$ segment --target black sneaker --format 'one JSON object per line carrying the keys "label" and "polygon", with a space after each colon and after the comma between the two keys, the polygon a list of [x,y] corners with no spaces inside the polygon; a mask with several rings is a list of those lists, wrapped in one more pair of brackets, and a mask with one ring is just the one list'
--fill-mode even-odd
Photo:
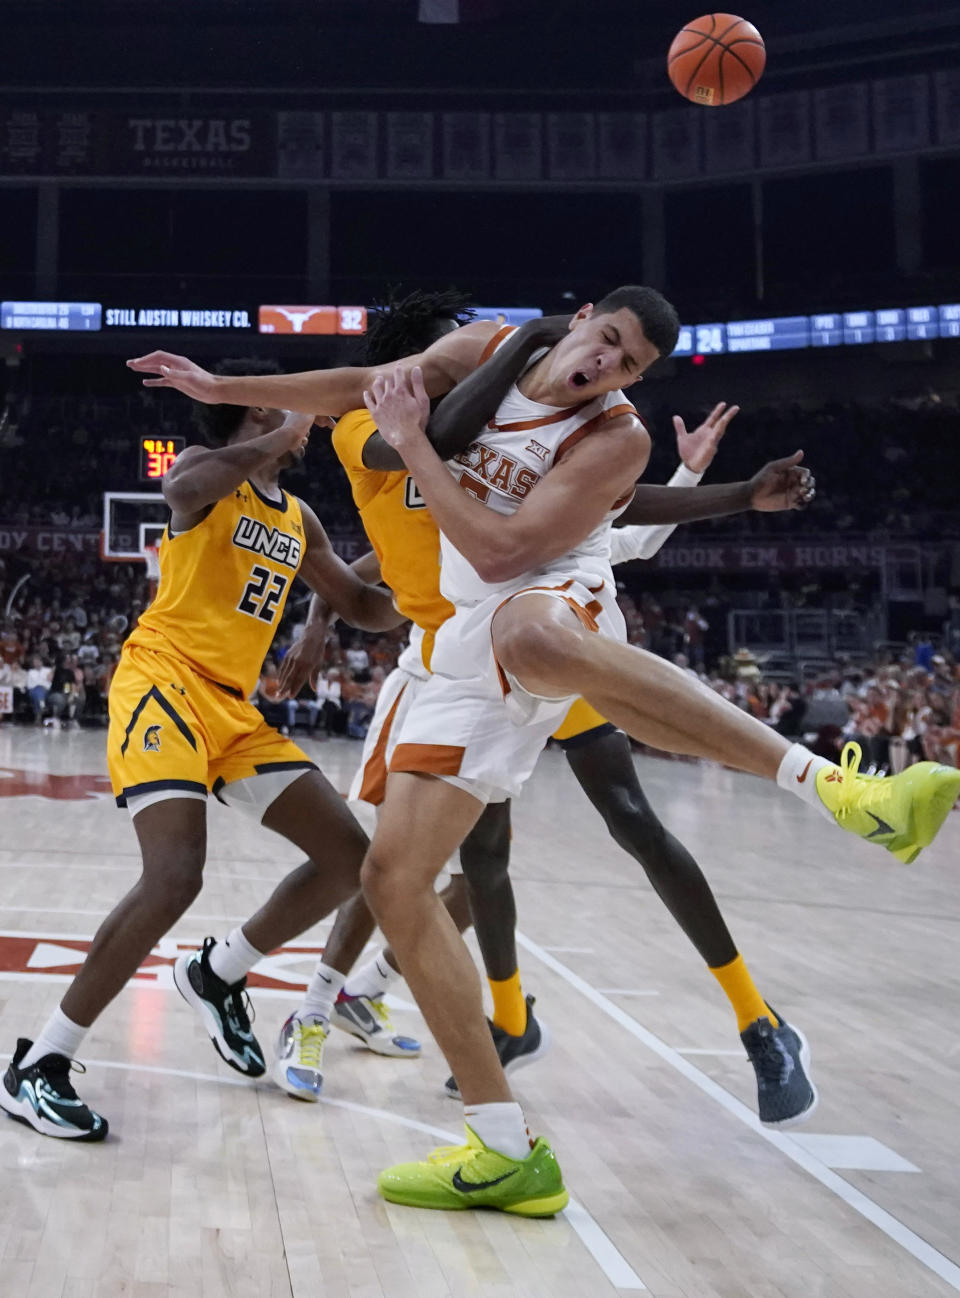
{"label": "black sneaker", "polygon": [[15,1120],[32,1127],[42,1134],[56,1138],[90,1142],[103,1141],[108,1133],[108,1122],[84,1104],[76,1094],[69,1077],[71,1066],[79,1072],[85,1071],[82,1065],[74,1063],[61,1054],[48,1054],[27,1068],[20,1068],[20,1062],[34,1043],[21,1037],[0,1085],[0,1106]]}
{"label": "black sneaker", "polygon": [[774,1010],[780,1024],[775,1029],[767,1017],[763,1017],[748,1026],[740,1036],[756,1074],[758,1089],[758,1110],[761,1123],[769,1127],[786,1128],[803,1123],[811,1116],[818,1104],[818,1093],[807,1073],[811,1056],[807,1040],[799,1030],[786,1023]]}
{"label": "black sneaker", "polygon": [[214,937],[204,939],[201,951],[183,954],[175,963],[173,976],[176,987],[182,996],[198,1013],[219,1055],[229,1066],[249,1077],[261,1077],[266,1071],[264,1054],[251,1028],[252,1005],[246,993],[246,977],[229,986],[213,972],[209,964],[209,955],[216,943]]}
{"label": "black sneaker", "polygon": [[[527,1022],[524,1033],[519,1036],[512,1035],[488,1020],[489,1027],[505,1074],[510,1074],[536,1061],[546,1053],[552,1042],[551,1034],[546,1024],[536,1018],[533,1012],[535,998],[529,994],[526,998]],[[460,1100],[460,1094],[456,1079],[452,1076],[447,1079],[444,1088],[445,1094],[451,1098]]]}

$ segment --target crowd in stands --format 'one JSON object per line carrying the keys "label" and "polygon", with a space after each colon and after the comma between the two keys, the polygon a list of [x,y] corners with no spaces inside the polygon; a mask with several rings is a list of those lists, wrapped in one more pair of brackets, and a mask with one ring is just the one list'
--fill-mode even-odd
{"label": "crowd in stands", "polygon": [[[667,615],[653,596],[620,594],[631,641],[670,659],[736,705],[790,738],[801,738],[823,755],[836,759],[848,738],[861,743],[867,769],[894,771],[919,759],[960,763],[960,601],[955,600],[941,636],[915,636],[910,644],[890,647],[872,657],[806,664],[794,680],[781,668],[767,674],[763,660],[744,647],[732,654],[715,651],[716,637],[711,638],[710,607],[681,599]],[[0,721],[56,727],[106,725],[108,691],[123,640],[149,599],[145,569],[139,564],[107,564],[94,557],[31,561],[29,579],[18,587],[11,563],[0,558],[0,608],[11,607],[0,623],[0,686],[12,687],[13,713]],[[302,595],[292,600],[253,697],[268,722],[284,732],[319,739],[332,735],[363,739],[384,678],[393,669],[405,642],[406,628],[372,636],[338,624],[330,638],[326,663],[314,689],[306,685],[297,699],[279,699],[278,670],[284,656],[302,629],[306,601]]]}
{"label": "crowd in stands", "polygon": [[[960,475],[960,444],[954,434],[960,412],[952,400],[932,393],[870,405],[825,402],[812,409],[788,402],[776,407],[745,407],[733,423],[708,480],[722,481],[751,476],[762,463],[802,447],[818,481],[818,498],[812,511],[783,518],[775,514],[755,513],[690,525],[699,534],[818,532],[942,538],[960,535],[960,518],[954,506],[954,485]],[[99,526],[103,490],[144,490],[139,478],[138,448],[140,437],[181,435],[196,440],[191,404],[177,395],[134,387],[114,395],[79,398],[36,393],[10,400],[0,424],[0,522]],[[317,432],[303,467],[290,477],[290,488],[308,499],[332,534],[356,533],[357,522],[345,478],[333,454],[328,436]],[[670,407],[647,403],[644,388],[632,394],[655,437],[647,481],[666,482],[677,465]],[[838,447],[868,448],[868,453],[838,454]],[[682,412],[691,428],[699,412],[685,408]]]}
{"label": "crowd in stands", "polygon": [[804,679],[771,679],[765,676],[762,660],[745,647],[722,659],[709,671],[694,672],[686,653],[675,654],[673,661],[737,706],[791,740],[802,741],[820,755],[837,762],[847,741],[857,741],[863,752],[862,770],[868,773],[895,773],[917,761],[928,760],[960,765],[960,646],[955,639],[953,650],[927,637],[915,637],[910,645],[886,648],[866,661],[842,660],[817,665]]}
{"label": "crowd in stands", "polygon": [[[10,609],[0,620],[0,684],[13,688],[14,716],[41,724],[106,724],[107,694],[124,638],[149,598],[144,570],[139,564],[103,564],[96,556],[22,560],[0,557],[0,609]],[[29,579],[22,583],[20,568],[29,567]]]}
{"label": "crowd in stands", "polygon": [[[787,735],[803,734],[834,756],[847,737],[858,737],[872,767],[889,769],[924,755],[957,761],[960,736],[960,610],[955,599],[941,642],[870,661],[844,661],[795,681],[764,673],[764,665],[747,652],[727,658],[727,608],[781,609],[809,603],[865,613],[877,595],[861,574],[846,574],[833,591],[822,574],[753,574],[750,589],[724,588],[717,579],[693,592],[669,588],[670,576],[649,570],[627,581],[621,598],[632,642],[680,663],[734,702]],[[948,401],[931,394],[872,406],[825,404],[813,411],[794,406],[742,411],[724,442],[713,476],[719,481],[749,476],[762,462],[803,446],[818,478],[818,501],[808,514],[751,514],[691,525],[700,534],[813,530],[818,535],[864,533],[894,538],[960,536],[954,489],[960,470],[960,442],[953,436],[959,411]],[[107,693],[122,641],[149,598],[146,573],[140,564],[104,564],[94,553],[50,558],[9,551],[0,555],[0,685],[12,686],[16,720],[49,725],[105,725]],[[141,436],[194,436],[190,403],[168,393],[134,387],[105,396],[68,397],[35,393],[9,400],[0,423],[0,524],[98,530],[103,489],[140,490],[137,450]],[[382,681],[402,650],[404,632],[369,637],[338,627],[317,690],[304,689],[297,700],[278,699],[278,668],[306,607],[302,596],[293,600],[256,690],[256,702],[271,723],[292,732],[363,737]],[[317,433],[303,469],[287,485],[311,503],[335,538],[356,535],[357,521],[346,482],[325,434]],[[648,481],[666,481],[676,464],[668,408],[641,410],[657,435]],[[869,446],[870,455],[837,455],[841,445]]]}

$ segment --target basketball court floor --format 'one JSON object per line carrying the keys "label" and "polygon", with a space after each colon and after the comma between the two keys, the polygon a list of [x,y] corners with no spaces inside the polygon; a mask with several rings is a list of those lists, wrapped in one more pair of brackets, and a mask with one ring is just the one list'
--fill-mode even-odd
{"label": "basketball court floor", "polygon": [[[86,1039],[79,1090],[112,1124],[108,1142],[90,1147],[53,1141],[0,1117],[0,1293],[29,1298],[562,1298],[649,1292],[655,1298],[932,1298],[960,1293],[960,1048],[956,1025],[960,991],[960,813],[952,816],[937,843],[911,868],[831,827],[799,802],[754,779],[704,765],[639,758],[640,777],[665,821],[699,857],[764,995],[809,1037],[822,1102],[809,1124],[791,1133],[768,1133],[756,1123],[754,1081],[725,1000],[634,864],[607,837],[558,753],[548,751],[515,813],[514,868],[524,983],[554,1034],[552,1054],[515,1078],[532,1129],[552,1138],[574,1201],[555,1221],[531,1221],[484,1213],[431,1213],[385,1204],[374,1188],[380,1168],[462,1139],[459,1107],[441,1094],[447,1071],[402,983],[393,1003],[398,1027],[425,1039],[419,1061],[377,1058],[338,1032],[327,1049],[324,1102],[300,1105],[263,1082],[250,1084],[223,1065],[170,981],[177,952],[246,919],[298,855],[282,841],[213,803],[206,890]],[[57,1002],[100,920],[138,875],[135,839],[127,814],[115,809],[105,778],[104,734],[4,728],[0,740],[0,1052],[36,1030]],[[321,925],[259,967],[252,986],[259,1038],[268,1046],[307,978],[329,927]],[[339,739],[310,747],[338,788],[347,788],[360,745]]]}

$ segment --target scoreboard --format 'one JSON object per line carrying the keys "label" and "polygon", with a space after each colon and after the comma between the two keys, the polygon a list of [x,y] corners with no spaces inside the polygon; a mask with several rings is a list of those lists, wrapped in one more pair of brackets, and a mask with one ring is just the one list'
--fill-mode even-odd
{"label": "scoreboard", "polygon": [[3,301],[0,305],[0,329],[16,331],[97,331],[101,329],[102,308],[100,303],[45,302],[33,302]]}
{"label": "scoreboard", "polygon": [[[243,307],[215,305],[193,308],[146,305],[105,306],[97,302],[1,301],[0,330],[14,332],[73,332],[140,330],[161,334],[182,330],[231,333],[250,332],[277,335],[333,334],[362,336],[368,327],[368,308],[360,306],[306,305],[264,305]],[[960,303],[784,316],[682,326],[674,356],[704,355],[836,347],[960,338]],[[508,307],[477,307],[474,318],[518,325],[544,314],[540,308]]]}
{"label": "scoreboard", "polygon": [[771,318],[682,326],[675,356],[764,351],[929,340],[941,338],[960,338],[960,303],[937,306],[923,306]]}
{"label": "scoreboard", "polygon": [[171,437],[140,437],[140,478],[144,481],[159,481],[166,473],[185,446],[185,439],[182,435]]}

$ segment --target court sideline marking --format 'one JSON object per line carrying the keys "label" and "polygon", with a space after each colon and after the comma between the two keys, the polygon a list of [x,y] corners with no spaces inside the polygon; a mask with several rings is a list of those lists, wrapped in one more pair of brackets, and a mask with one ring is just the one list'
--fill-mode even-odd
{"label": "court sideline marking", "polygon": [[516,937],[518,944],[565,981],[598,1008],[757,1135],[777,1149],[887,1236],[956,1291],[960,1293],[960,1267],[785,1134],[762,1126],[754,1112],[597,990],[589,983],[524,934],[517,930]]}
{"label": "court sideline marking", "polygon": [[[571,1196],[568,1206],[558,1216],[568,1223],[615,1289],[628,1292],[647,1292],[646,1286],[616,1246],[582,1204]],[[258,1085],[236,1078],[169,1067],[106,1060],[86,1059],[86,1066],[173,1077],[203,1082],[240,1087],[258,1094],[276,1094],[276,1088],[269,1084]],[[383,1120],[438,1138],[446,1144],[457,1146],[463,1143],[463,1137],[447,1130],[386,1110],[349,1101],[320,1096],[320,1103],[329,1107],[339,1108],[376,1119]],[[9,1052],[0,1052],[0,1060],[11,1058]],[[267,1155],[269,1163],[269,1144],[267,1144]]]}

